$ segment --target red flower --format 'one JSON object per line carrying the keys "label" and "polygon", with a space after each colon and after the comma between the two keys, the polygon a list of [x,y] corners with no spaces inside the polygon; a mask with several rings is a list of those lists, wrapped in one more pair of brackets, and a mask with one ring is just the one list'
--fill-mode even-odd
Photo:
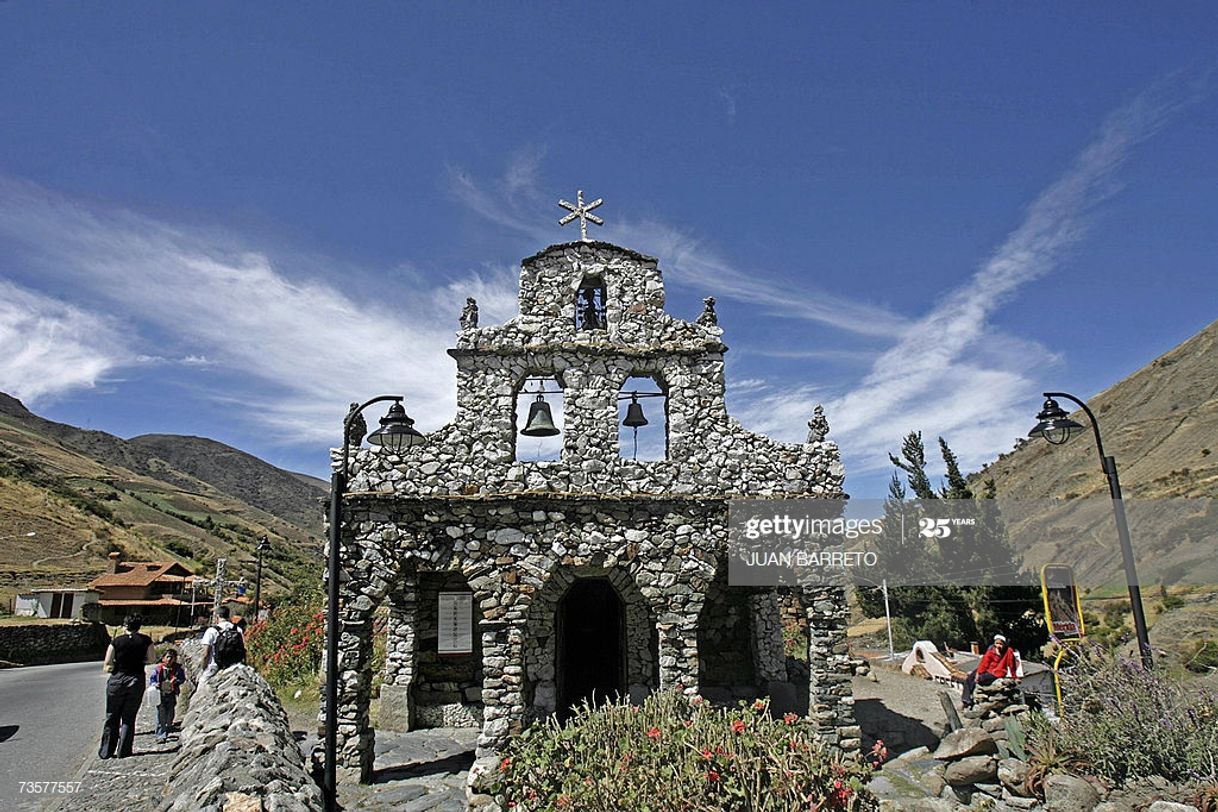
{"label": "red flower", "polygon": [[717,782],[720,778],[720,774],[716,770],[712,769],[707,771],[706,776],[707,780],[711,782]]}
{"label": "red flower", "polygon": [[655,740],[660,739],[661,735],[661,730],[657,727],[652,727],[646,734],[648,738]]}
{"label": "red flower", "polygon": [[754,710],[759,711],[764,710],[766,706],[766,702],[761,698],[755,700],[752,706]]}
{"label": "red flower", "polygon": [[511,765],[511,758],[504,758],[501,762],[499,768],[500,772],[505,773],[507,772]]}
{"label": "red flower", "polygon": [[740,720],[733,720],[731,727],[734,732],[738,734],[743,733],[746,728],[744,721]]}
{"label": "red flower", "polygon": [[792,712],[784,713],[783,720],[787,725],[793,725],[799,719],[798,715]]}
{"label": "red flower", "polygon": [[704,749],[701,754],[703,758],[709,760],[713,758],[713,754],[709,749]]}

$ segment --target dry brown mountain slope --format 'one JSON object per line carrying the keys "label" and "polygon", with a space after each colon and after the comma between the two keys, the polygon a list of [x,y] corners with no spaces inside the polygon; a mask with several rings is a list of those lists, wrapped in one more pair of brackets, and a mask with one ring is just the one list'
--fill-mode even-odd
{"label": "dry brown mountain slope", "polygon": [[274,549],[266,559],[265,585],[271,594],[289,588],[295,580],[315,578],[320,559],[322,503],[327,486],[319,480],[284,471],[220,443],[200,438],[154,436],[128,441],[102,432],[88,431],[39,418],[10,396],[0,394],[0,594],[7,599],[14,590],[37,585],[79,585],[104,570],[108,551],[121,548],[130,558],[178,559],[196,572],[210,572],[217,557],[228,557],[233,577],[253,577],[253,550],[261,534],[269,535]]}
{"label": "dry brown mountain slope", "polygon": [[[1218,326],[1217,322],[1088,401],[1100,424],[1106,451],[1117,459],[1142,583],[1167,582],[1218,583],[1218,440]],[[1012,540],[1032,569],[1053,560],[1073,564],[1082,581],[1096,586],[1120,581],[1121,568],[1106,480],[1101,471],[1091,431],[1060,447],[1027,440],[973,477],[975,482],[993,478],[1001,500],[1064,500],[1064,508],[1040,511],[1011,523]],[[1072,417],[1087,426],[1087,418],[1079,411]]]}
{"label": "dry brown mountain slope", "polygon": [[[1198,334],[1088,401],[1099,420],[1106,451],[1116,458],[1126,498],[1156,498],[1182,496],[1218,496],[1218,321]],[[1001,496],[1022,499],[1106,494],[1107,484],[1100,469],[1091,433],[1056,448],[1042,441],[1025,443],[983,470],[977,477],[994,479]],[[1072,416],[1086,426],[1086,418],[1080,411]]]}

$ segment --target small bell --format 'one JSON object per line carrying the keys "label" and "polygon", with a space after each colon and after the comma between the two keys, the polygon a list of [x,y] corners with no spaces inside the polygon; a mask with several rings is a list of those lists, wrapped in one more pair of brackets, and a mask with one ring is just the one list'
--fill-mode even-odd
{"label": "small bell", "polygon": [[554,436],[559,434],[560,430],[554,425],[549,404],[545,400],[543,394],[538,394],[536,400],[531,404],[526,427],[519,432],[524,436],[541,437]]}
{"label": "small bell", "polygon": [[641,426],[648,425],[648,421],[644,414],[640,403],[639,403],[637,395],[632,395],[631,403],[628,406],[627,413],[623,421],[624,426],[636,429]]}

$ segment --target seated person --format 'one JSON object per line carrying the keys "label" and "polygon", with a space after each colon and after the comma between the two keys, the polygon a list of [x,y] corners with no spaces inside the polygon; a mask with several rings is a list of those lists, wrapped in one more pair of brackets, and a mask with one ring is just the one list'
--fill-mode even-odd
{"label": "seated person", "polygon": [[970,708],[973,703],[973,692],[976,685],[990,685],[999,678],[1019,678],[1014,651],[1007,643],[1005,636],[1001,634],[996,634],[992,645],[985,652],[975,670],[969,674],[964,684],[962,700],[965,708]]}

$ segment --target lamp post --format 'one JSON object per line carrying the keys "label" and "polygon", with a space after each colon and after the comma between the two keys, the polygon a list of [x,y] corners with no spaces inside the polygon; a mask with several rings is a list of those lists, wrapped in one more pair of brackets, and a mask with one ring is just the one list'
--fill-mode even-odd
{"label": "lamp post", "polygon": [[1085,402],[1069,394],[1061,392],[1046,392],[1044,405],[1037,417],[1038,423],[1029,433],[1029,437],[1042,437],[1051,444],[1060,445],[1085,430],[1084,426],[1070,418],[1054,398],[1064,398],[1078,405],[1087,416],[1091,424],[1102,469],[1107,478],[1113,507],[1141,659],[1145,668],[1150,669],[1153,663],[1146,622],[1115,458],[1105,455],[1097,419]]}
{"label": "lamp post", "polygon": [[[384,418],[379,419],[381,427],[368,436],[368,442],[395,452],[424,441],[423,435],[413,428],[413,421],[406,414],[402,405],[403,396],[382,395],[352,408],[344,420],[341,464],[332,474],[328,540],[327,585],[326,684],[325,688],[326,706],[323,789],[327,810],[337,809],[338,648],[339,628],[339,592],[341,517],[341,503],[346,490],[351,441],[360,442],[364,429],[361,413],[370,405],[385,401],[394,401]],[[359,426],[358,431],[353,432],[353,426]]]}
{"label": "lamp post", "polygon": [[255,590],[254,601],[254,618],[256,623],[260,619],[261,599],[260,601],[263,560],[263,555],[271,549],[268,536],[264,534],[261,538],[256,548],[257,558]]}

